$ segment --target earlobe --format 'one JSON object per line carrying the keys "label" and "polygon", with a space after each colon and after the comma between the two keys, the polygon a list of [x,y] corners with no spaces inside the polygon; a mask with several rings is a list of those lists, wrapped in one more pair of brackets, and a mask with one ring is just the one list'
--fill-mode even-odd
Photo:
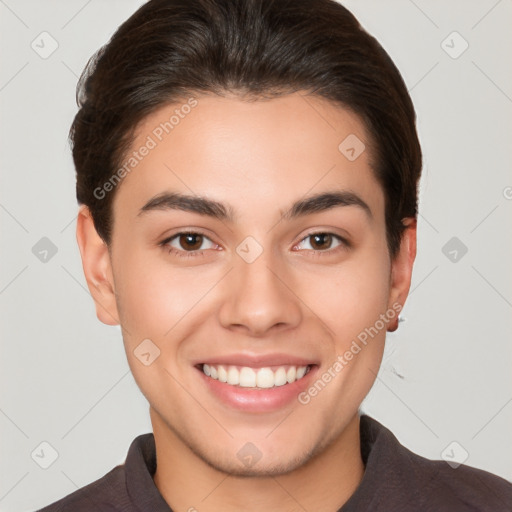
{"label": "earlobe", "polygon": [[84,273],[90,293],[94,301],[98,319],[108,325],[119,325],[119,320],[110,257],[107,246],[96,230],[90,211],[87,206],[81,205],[78,214],[76,236],[81,256]]}
{"label": "earlobe", "polygon": [[[413,266],[416,255],[416,246],[417,222],[415,218],[407,218],[402,221],[407,228],[403,232],[399,251],[391,263],[390,290],[388,308],[396,311],[398,307],[403,308],[409,292],[411,282]],[[395,317],[390,322],[387,329],[390,333],[394,331],[398,328],[398,312]]]}

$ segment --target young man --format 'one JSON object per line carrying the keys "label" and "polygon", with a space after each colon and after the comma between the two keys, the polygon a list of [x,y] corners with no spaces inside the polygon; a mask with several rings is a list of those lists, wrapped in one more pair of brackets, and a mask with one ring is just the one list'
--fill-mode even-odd
{"label": "young man", "polygon": [[480,510],[505,511],[512,507],[512,484],[485,471],[424,459],[401,446],[391,432],[372,418],[359,414],[359,406],[373,385],[382,358],[386,331],[394,331],[409,290],[416,249],[417,187],[421,169],[421,152],[416,134],[414,110],[402,78],[386,53],[345,8],[331,0],[150,0],[125,22],[88,67],[79,86],[80,108],[71,131],[80,208],[76,232],[85,274],[101,322],[121,326],[129,366],[149,404],[153,432],[136,437],[123,464],[43,511],[300,511]]}

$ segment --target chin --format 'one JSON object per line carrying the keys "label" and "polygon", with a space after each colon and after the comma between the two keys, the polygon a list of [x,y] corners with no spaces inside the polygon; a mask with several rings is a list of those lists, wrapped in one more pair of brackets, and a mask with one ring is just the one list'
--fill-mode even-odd
{"label": "chin", "polygon": [[242,457],[226,458],[224,453],[222,457],[217,457],[214,455],[208,457],[203,454],[196,453],[206,464],[215,470],[231,476],[243,478],[256,477],[260,478],[282,476],[290,473],[305,465],[315,455],[306,453],[301,455],[295,454],[289,454],[285,460],[279,454],[275,456],[275,460],[264,460],[263,453],[260,459],[253,462],[249,460],[244,461]]}

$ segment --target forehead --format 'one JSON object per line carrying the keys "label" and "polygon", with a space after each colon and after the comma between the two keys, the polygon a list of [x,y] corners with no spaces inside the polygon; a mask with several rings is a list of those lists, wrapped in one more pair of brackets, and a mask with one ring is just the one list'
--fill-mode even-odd
{"label": "forehead", "polygon": [[174,191],[205,196],[221,201],[229,197],[229,204],[242,215],[249,205],[276,210],[301,197],[327,190],[348,190],[360,194],[378,210],[383,209],[382,192],[370,167],[370,142],[363,123],[357,115],[326,100],[299,92],[265,100],[248,101],[235,96],[226,97],[199,95],[162,107],[144,119],[138,128],[136,137],[124,161],[132,160],[133,165],[125,175],[114,199],[114,210],[142,208],[149,198],[165,191]]}

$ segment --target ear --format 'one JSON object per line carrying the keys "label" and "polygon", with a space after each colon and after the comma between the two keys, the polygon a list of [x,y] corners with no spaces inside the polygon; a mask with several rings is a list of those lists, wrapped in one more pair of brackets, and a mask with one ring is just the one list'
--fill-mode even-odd
{"label": "ear", "polygon": [[88,287],[95,304],[97,317],[102,322],[108,325],[118,325],[119,321],[110,256],[107,246],[103,240],[98,234],[94,225],[90,211],[87,206],[82,205],[79,210],[77,221],[77,228],[76,232],[77,240],[81,256],[84,273]]}
{"label": "ear", "polygon": [[[399,250],[395,257],[391,262],[390,289],[389,295],[388,308],[396,310],[398,303],[400,306],[400,310],[403,308],[410,288],[413,266],[415,260],[417,247],[416,243],[417,227],[417,222],[415,218],[407,218],[402,221],[406,228],[403,233]],[[398,328],[398,313],[395,318],[390,322],[387,330],[391,332]]]}

